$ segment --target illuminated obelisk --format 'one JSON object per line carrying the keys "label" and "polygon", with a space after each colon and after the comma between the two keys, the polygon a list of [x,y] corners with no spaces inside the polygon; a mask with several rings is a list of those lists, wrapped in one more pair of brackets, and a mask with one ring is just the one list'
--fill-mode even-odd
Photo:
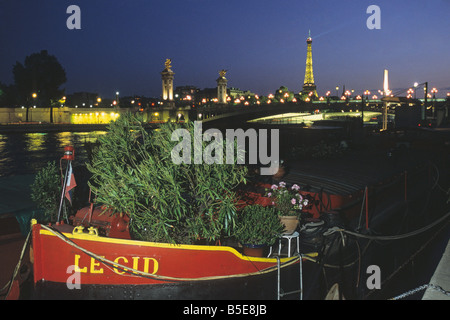
{"label": "illuminated obelisk", "polygon": [[385,96],[388,96],[390,93],[389,86],[388,71],[386,68],[384,71],[384,76],[383,87]]}
{"label": "illuminated obelisk", "polygon": [[389,85],[388,74],[388,70],[386,69],[384,70],[384,74],[383,87],[385,100],[383,106],[383,114],[382,131],[387,130],[387,115],[388,103],[387,98],[388,98],[390,94]]}
{"label": "illuminated obelisk", "polygon": [[311,91],[313,96],[318,97],[317,91],[316,90],[316,86],[314,82],[313,68],[312,51],[312,40],[310,32],[309,31],[309,35],[307,39],[307,52],[306,65],[304,82],[303,87],[302,94],[305,95],[311,96]]}
{"label": "illuminated obelisk", "polygon": [[162,96],[163,102],[165,106],[173,107],[176,105],[175,104],[173,100],[173,84],[174,74],[175,74],[171,69],[171,59],[166,59],[165,64],[165,69],[161,72],[162,78]]}

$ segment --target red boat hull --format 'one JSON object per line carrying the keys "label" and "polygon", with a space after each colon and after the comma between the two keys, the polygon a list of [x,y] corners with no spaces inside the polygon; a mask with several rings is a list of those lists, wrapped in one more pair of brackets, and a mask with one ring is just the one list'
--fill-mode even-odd
{"label": "red boat hull", "polygon": [[[225,246],[179,245],[110,238],[84,233],[72,233],[60,232],[38,224],[33,224],[33,247],[35,298],[82,298],[124,299],[122,298],[164,299],[275,299],[277,295],[277,259],[248,257],[243,255],[233,248]],[[280,258],[280,270],[285,292],[289,286],[299,287],[299,257]],[[64,227],[70,231],[69,226]]]}

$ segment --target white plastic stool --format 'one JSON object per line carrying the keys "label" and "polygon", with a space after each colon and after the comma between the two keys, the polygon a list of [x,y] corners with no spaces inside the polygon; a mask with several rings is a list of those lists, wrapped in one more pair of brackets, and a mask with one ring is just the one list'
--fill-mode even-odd
{"label": "white plastic stool", "polygon": [[[292,239],[296,238],[297,244],[296,252],[299,253],[299,233],[296,231],[291,234],[282,234],[280,238],[279,237],[278,250],[278,256],[280,256],[281,252],[281,242],[283,239],[287,239],[288,241],[288,257],[292,256],[291,255],[291,243]],[[270,247],[270,251],[268,257],[272,254],[272,247]]]}

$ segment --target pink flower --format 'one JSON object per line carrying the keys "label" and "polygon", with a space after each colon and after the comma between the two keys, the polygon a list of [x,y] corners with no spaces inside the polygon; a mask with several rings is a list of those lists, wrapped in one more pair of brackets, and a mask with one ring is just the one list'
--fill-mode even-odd
{"label": "pink flower", "polygon": [[300,188],[297,184],[293,184],[295,185],[292,185],[291,189],[294,190],[298,191]]}
{"label": "pink flower", "polygon": [[297,199],[293,198],[292,197],[291,202],[294,206],[296,204],[296,200]]}
{"label": "pink flower", "polygon": [[269,197],[273,196],[271,195],[273,194],[269,192],[267,195]]}
{"label": "pink flower", "polygon": [[273,190],[277,190],[278,188],[278,186],[274,184],[274,185],[271,186],[272,191]]}

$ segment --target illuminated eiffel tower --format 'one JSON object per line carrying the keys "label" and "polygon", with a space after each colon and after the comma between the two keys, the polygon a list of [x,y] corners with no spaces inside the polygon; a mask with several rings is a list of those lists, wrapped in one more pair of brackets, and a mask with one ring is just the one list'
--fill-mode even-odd
{"label": "illuminated eiffel tower", "polygon": [[314,82],[313,68],[312,53],[312,40],[311,35],[309,30],[309,35],[307,39],[307,51],[306,66],[305,75],[302,93],[304,95],[308,95],[308,97],[312,91],[312,96],[318,97],[317,91],[316,90],[316,86]]}

